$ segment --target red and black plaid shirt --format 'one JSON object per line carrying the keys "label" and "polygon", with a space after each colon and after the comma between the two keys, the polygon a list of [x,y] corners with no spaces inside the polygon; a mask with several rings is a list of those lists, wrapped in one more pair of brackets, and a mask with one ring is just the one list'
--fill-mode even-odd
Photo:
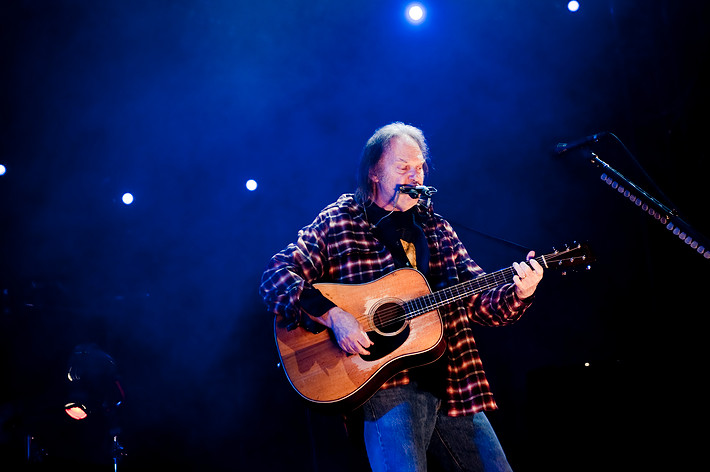
{"label": "red and black plaid shirt", "polygon": [[[323,209],[312,223],[299,231],[297,240],[275,255],[270,261],[263,275],[260,290],[269,310],[301,324],[307,317],[299,304],[299,297],[304,288],[316,282],[327,282],[360,284],[373,281],[395,269],[395,262],[389,250],[373,235],[363,207],[349,194],[345,194],[332,204]],[[483,369],[471,328],[471,322],[487,326],[502,326],[518,320],[530,304],[517,298],[512,284],[506,284],[439,309],[443,319],[445,336],[447,341],[445,392],[442,406],[449,416],[459,416],[497,408]],[[429,279],[435,289],[451,286],[482,275],[484,271],[472,260],[450,224],[440,216],[429,210],[420,209],[418,217],[430,249]],[[405,370],[387,381],[382,388],[408,384],[412,375]]]}

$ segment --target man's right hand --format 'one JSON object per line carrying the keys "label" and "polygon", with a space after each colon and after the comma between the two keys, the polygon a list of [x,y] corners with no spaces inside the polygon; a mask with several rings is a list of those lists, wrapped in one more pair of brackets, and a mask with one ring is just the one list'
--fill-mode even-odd
{"label": "man's right hand", "polygon": [[332,330],[339,347],[344,351],[351,354],[361,354],[366,355],[370,354],[367,348],[374,344],[369,338],[362,326],[352,314],[338,307],[333,307],[324,315],[319,319],[323,324]]}

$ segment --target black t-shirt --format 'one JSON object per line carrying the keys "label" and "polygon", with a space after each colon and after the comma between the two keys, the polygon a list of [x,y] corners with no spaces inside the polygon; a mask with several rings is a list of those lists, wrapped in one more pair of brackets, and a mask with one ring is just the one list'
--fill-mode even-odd
{"label": "black t-shirt", "polygon": [[416,268],[426,276],[429,271],[429,250],[425,235],[417,219],[416,207],[404,212],[399,211],[389,212],[373,204],[366,209],[368,219],[373,225],[373,233],[388,249],[392,253],[396,267],[413,267],[408,257],[403,242],[414,245],[416,258]]}

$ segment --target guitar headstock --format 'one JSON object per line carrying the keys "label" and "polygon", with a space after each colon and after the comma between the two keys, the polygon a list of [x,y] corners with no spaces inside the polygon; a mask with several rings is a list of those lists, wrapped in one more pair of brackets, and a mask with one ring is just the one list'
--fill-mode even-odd
{"label": "guitar headstock", "polygon": [[563,249],[559,250],[555,249],[554,252],[541,257],[543,267],[547,269],[575,267],[576,266],[585,265],[588,270],[591,263],[596,260],[588,244],[575,242],[571,245],[565,245]]}

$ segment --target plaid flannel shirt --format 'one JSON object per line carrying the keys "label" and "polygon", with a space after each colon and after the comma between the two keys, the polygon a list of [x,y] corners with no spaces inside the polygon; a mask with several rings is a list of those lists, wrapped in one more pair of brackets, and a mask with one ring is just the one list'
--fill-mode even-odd
{"label": "plaid flannel shirt", "polygon": [[[385,246],[373,235],[363,207],[355,200],[352,194],[345,194],[322,210],[312,223],[299,231],[297,240],[272,257],[262,277],[260,292],[269,310],[290,319],[297,324],[304,324],[308,318],[299,305],[299,296],[305,286],[318,282],[328,282],[360,284],[373,281],[395,269],[394,259]],[[447,345],[446,356],[445,390],[442,407],[449,416],[460,416],[497,408],[481,362],[471,328],[471,322],[487,326],[503,326],[518,320],[531,303],[518,299],[512,284],[506,284],[440,308]],[[440,216],[420,206],[418,217],[426,236],[430,251],[429,280],[433,290],[451,286],[484,274],[483,270],[472,260],[450,224]],[[387,381],[381,388],[388,388],[409,383],[412,376],[409,371],[402,371]]]}

